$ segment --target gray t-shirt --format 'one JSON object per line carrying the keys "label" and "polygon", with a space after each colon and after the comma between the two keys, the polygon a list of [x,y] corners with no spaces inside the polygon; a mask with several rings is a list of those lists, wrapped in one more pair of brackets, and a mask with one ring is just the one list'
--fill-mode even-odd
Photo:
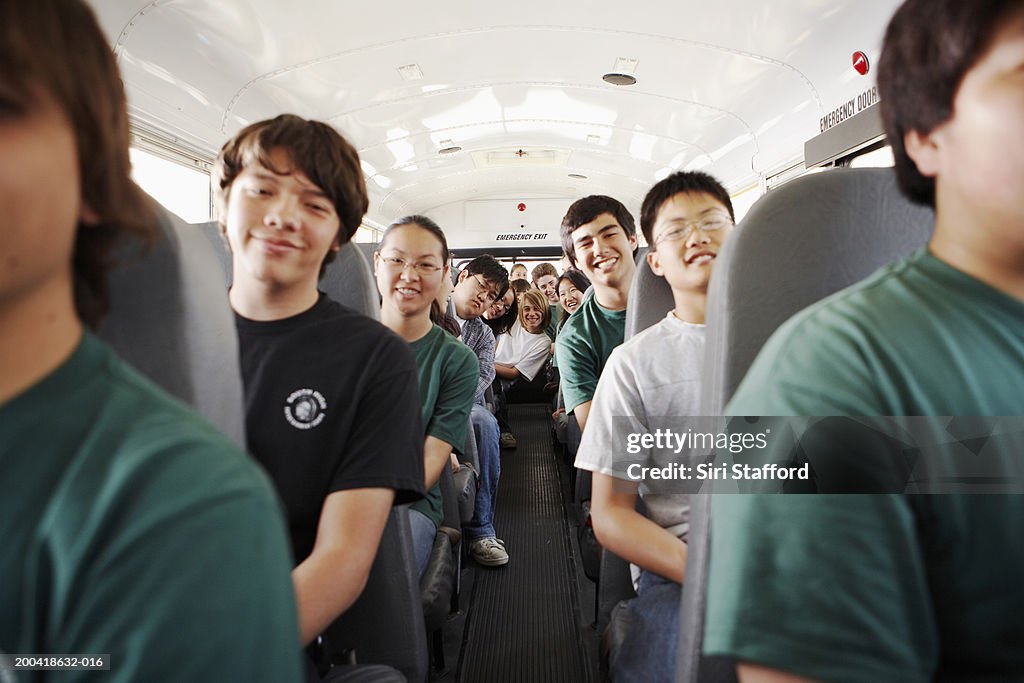
{"label": "gray t-shirt", "polygon": [[[632,338],[612,351],[598,384],[575,463],[576,467],[623,479],[628,479],[623,466],[623,431],[645,433],[675,421],[658,419],[694,416],[699,413],[701,373],[705,346],[705,326],[679,321],[670,310],[664,320]],[[642,483],[639,490],[650,519],[685,541],[688,531],[689,500],[685,493],[653,493]],[[675,456],[681,460],[704,454],[684,451]],[[629,462],[644,461],[649,454],[642,453],[629,457]]]}

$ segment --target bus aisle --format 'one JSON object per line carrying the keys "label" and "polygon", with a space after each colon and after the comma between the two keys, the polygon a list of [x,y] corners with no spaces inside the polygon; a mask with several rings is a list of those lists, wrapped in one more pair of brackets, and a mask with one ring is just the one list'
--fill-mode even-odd
{"label": "bus aisle", "polygon": [[552,448],[549,429],[551,408],[544,404],[510,405],[510,422],[519,444],[516,450],[503,450],[495,525],[512,558],[503,568],[483,568],[468,560],[474,574],[462,658],[458,665],[457,680],[467,683],[544,682],[590,682],[597,679],[596,641],[590,623],[593,586],[581,573],[575,539],[575,526],[568,497],[567,470],[560,453]]}

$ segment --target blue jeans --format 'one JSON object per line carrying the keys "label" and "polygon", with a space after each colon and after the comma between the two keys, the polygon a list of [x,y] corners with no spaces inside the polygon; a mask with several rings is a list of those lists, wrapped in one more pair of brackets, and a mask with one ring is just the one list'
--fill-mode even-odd
{"label": "blue jeans", "polygon": [[422,577],[430,557],[437,531],[434,522],[420,511],[409,508],[409,518],[412,535],[414,553],[418,577]]}
{"label": "blue jeans", "polygon": [[621,646],[610,654],[611,679],[614,683],[633,682],[654,683],[671,682],[675,681],[676,655],[678,643],[681,594],[681,585],[646,571],[641,571],[636,597],[625,604],[624,609],[628,624]]}
{"label": "blue jeans", "polygon": [[477,492],[474,515],[472,520],[463,530],[468,541],[497,537],[492,523],[497,489],[500,473],[500,433],[497,420],[486,408],[474,403],[471,414],[471,419],[477,439],[479,463],[479,488]]}

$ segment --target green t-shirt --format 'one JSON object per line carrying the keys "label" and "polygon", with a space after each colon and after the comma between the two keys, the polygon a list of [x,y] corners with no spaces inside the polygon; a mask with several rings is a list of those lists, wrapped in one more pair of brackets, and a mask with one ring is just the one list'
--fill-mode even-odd
{"label": "green t-shirt", "polygon": [[[818,495],[721,495],[714,498],[705,649],[822,680],[845,681],[1020,680],[1024,675],[1024,495]],[[1024,415],[1024,304],[951,267],[923,250],[793,317],[769,340],[726,409],[728,415],[921,415],[925,416]]]}
{"label": "green t-shirt", "polygon": [[553,343],[556,341],[557,336],[560,326],[561,306],[557,303],[555,304],[551,304],[549,308],[550,314],[550,320],[548,325],[545,330],[545,333]]}
{"label": "green t-shirt", "polygon": [[0,650],[7,653],[110,654],[110,672],[63,672],[60,681],[252,680],[257,681],[299,681],[302,674],[290,554],[282,515],[270,484],[254,462],[203,419],[134,372],[88,332],[70,358],[47,377],[0,407],[0,535],[4,545],[0,560]]}
{"label": "green t-shirt", "polygon": [[[452,445],[455,452],[461,452],[464,447],[470,412],[472,408],[479,372],[478,360],[471,349],[435,324],[425,336],[411,343],[419,373],[419,383],[425,436],[433,436]],[[440,526],[443,518],[443,508],[439,483],[433,486],[424,498],[412,506]]]}
{"label": "green t-shirt", "polygon": [[559,333],[556,343],[556,357],[560,375],[560,384],[567,413],[571,413],[576,407],[592,399],[601,373],[612,350],[623,342],[625,325],[626,310],[612,311],[604,308],[597,303],[596,296],[588,296],[573,315],[569,317]]}

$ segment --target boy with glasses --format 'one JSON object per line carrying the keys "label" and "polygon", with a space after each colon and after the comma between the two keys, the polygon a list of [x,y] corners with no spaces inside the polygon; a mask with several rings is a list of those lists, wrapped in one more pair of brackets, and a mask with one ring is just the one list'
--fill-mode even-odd
{"label": "boy with glasses", "polygon": [[[707,288],[719,249],[732,230],[734,216],[730,196],[717,180],[702,172],[679,172],[659,182],[648,193],[641,208],[641,230],[651,246],[646,258],[654,274],[664,277],[672,291],[675,306],[660,323],[640,333],[612,351],[595,392],[588,423],[577,454],[576,467],[593,471],[591,513],[594,531],[601,545],[633,564],[638,597],[621,606],[629,626],[617,650],[610,653],[611,680],[674,681],[675,653],[678,636],[678,609],[685,565],[689,504],[686,494],[656,490],[651,481],[639,483],[628,476],[621,458],[623,452],[622,433],[651,433],[667,424],[652,424],[659,419],[699,414],[701,375],[704,355]],[[644,500],[646,516],[635,509],[638,493]],[[642,462],[647,454],[641,453],[633,457]]]}
{"label": "boy with glasses", "polygon": [[500,263],[490,255],[483,255],[469,262],[460,273],[452,297],[457,318],[462,329],[462,339],[477,355],[480,371],[471,417],[478,440],[478,454],[480,462],[479,483],[473,520],[464,529],[471,554],[478,563],[485,566],[501,566],[508,563],[509,557],[502,540],[498,539],[493,524],[495,500],[500,473],[500,429],[496,418],[483,404],[485,392],[495,378],[494,358],[495,340],[493,333],[480,317],[494,302],[503,297],[509,286],[508,273]]}

